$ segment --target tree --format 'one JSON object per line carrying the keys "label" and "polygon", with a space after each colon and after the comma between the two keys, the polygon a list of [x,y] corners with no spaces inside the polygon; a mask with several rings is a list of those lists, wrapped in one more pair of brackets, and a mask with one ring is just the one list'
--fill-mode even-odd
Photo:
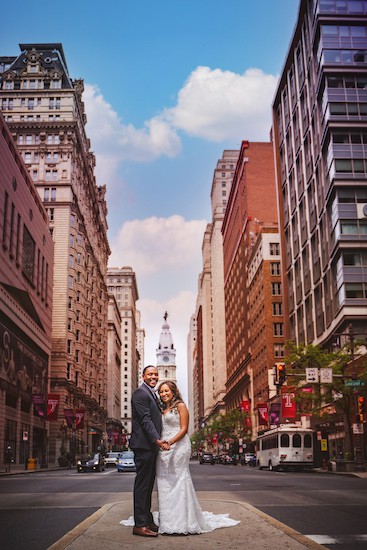
{"label": "tree", "polygon": [[[355,420],[356,386],[348,386],[345,381],[357,378],[366,384],[367,380],[367,359],[365,354],[359,353],[364,351],[364,342],[352,341],[338,351],[330,352],[318,346],[302,344],[298,346],[292,343],[288,344],[289,353],[285,359],[287,366],[287,384],[295,386],[297,390],[297,400],[301,409],[306,405],[309,413],[313,416],[325,420],[335,415],[344,417],[344,423],[346,427],[346,442],[348,451],[353,453],[353,436],[352,425]],[[307,394],[304,388],[311,386],[306,381],[306,371],[307,367],[319,368],[331,368],[333,372],[333,382],[329,384],[312,384],[314,392]],[[361,388],[364,395],[366,386],[362,384]]]}

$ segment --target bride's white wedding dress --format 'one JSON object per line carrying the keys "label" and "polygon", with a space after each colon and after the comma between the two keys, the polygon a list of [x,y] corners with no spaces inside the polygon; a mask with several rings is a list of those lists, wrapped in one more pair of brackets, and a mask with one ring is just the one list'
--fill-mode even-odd
{"label": "bride's white wedding dress", "polygon": [[[218,528],[234,526],[241,522],[229,518],[228,514],[215,515],[208,512],[203,512],[197,499],[189,468],[189,463],[191,452],[191,443],[189,438],[186,434],[181,440],[171,446],[170,451],[160,451],[157,460],[157,484],[159,508],[159,515],[153,513],[155,520],[159,525],[159,533],[172,534],[198,534],[212,531]],[[173,438],[180,430],[180,416],[177,410],[170,410],[163,416],[162,431],[162,439],[167,441]],[[121,522],[124,525],[134,525],[130,518]]]}

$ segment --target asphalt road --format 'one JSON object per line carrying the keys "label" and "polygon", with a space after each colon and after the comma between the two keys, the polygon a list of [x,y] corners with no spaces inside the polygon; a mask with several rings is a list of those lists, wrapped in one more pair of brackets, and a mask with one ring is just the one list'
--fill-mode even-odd
{"label": "asphalt road", "polygon": [[[204,465],[193,463],[191,467],[195,487],[199,491],[221,491],[232,492],[234,500],[247,502],[271,516],[327,547],[336,550],[355,550],[367,548],[367,479],[327,474],[259,471],[255,468],[238,466]],[[72,528],[105,504],[121,501],[121,493],[132,493],[135,473],[118,473],[112,468],[100,473],[78,474],[75,470],[43,471],[32,474],[22,473],[12,476],[0,477],[0,546],[2,550],[45,550]]]}

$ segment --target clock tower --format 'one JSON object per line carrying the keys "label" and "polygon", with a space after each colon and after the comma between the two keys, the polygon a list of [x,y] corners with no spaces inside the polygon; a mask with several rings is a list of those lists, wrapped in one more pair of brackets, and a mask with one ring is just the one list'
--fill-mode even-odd
{"label": "clock tower", "polygon": [[164,322],[162,326],[162,330],[160,335],[158,348],[156,349],[157,361],[157,365],[159,376],[159,383],[166,380],[170,380],[176,383],[177,382],[176,373],[176,351],[174,347],[172,336],[170,332],[170,328],[167,322],[168,315],[165,311],[164,318]]}

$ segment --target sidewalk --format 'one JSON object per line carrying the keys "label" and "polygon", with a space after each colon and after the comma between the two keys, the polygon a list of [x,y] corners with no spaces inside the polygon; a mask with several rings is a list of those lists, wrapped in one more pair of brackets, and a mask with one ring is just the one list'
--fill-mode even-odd
{"label": "sidewalk", "polygon": [[[146,538],[132,535],[132,527],[121,526],[119,522],[123,519],[127,519],[132,513],[132,495],[126,495],[126,500],[112,504],[107,504],[51,546],[48,550],[99,550],[104,547],[110,550],[132,549],[183,550],[202,550],[215,549],[236,550],[248,546],[253,550],[268,550],[272,548],[291,550],[301,550],[308,549],[317,550],[325,548],[285,525],[258,510],[249,504],[233,500],[233,494],[222,492],[197,492],[202,509],[216,514],[227,513],[233,518],[242,521],[239,525],[233,527],[219,529],[209,533],[188,536],[160,535],[156,538]],[[157,510],[156,492],[153,496],[153,510]]]}

